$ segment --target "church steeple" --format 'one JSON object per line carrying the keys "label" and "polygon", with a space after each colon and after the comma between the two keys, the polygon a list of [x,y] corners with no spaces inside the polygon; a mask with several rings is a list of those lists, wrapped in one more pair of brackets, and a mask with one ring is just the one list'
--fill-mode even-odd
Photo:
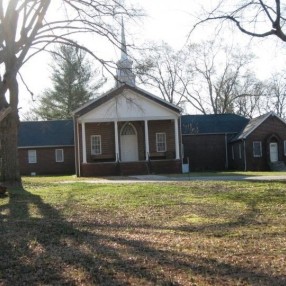
{"label": "church steeple", "polygon": [[126,41],[125,36],[124,23],[122,17],[122,21],[121,42],[121,57],[119,61],[117,63],[117,86],[122,85],[120,84],[126,83],[132,86],[135,86],[135,74],[133,74],[132,69],[133,61],[128,57]]}

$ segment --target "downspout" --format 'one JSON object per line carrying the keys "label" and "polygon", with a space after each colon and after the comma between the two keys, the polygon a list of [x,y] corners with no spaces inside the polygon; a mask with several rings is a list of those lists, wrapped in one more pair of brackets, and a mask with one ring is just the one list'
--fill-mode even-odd
{"label": "downspout", "polygon": [[243,143],[244,147],[244,171],[247,171],[247,167],[246,154],[246,146],[245,139],[243,140],[244,144]]}
{"label": "downspout", "polygon": [[228,150],[227,137],[227,133],[225,133],[225,161],[226,159],[225,164],[225,168],[227,171],[228,167]]}

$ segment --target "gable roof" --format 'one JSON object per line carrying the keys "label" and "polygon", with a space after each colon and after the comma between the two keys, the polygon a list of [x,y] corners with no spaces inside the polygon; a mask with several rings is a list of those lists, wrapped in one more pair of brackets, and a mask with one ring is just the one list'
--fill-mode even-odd
{"label": "gable roof", "polygon": [[135,92],[140,95],[161,105],[169,109],[178,113],[182,112],[181,111],[181,108],[162,99],[140,88],[133,86],[132,86],[125,83],[124,84],[118,87],[116,87],[110,90],[101,96],[92,100],[81,107],[75,110],[74,113],[75,116],[81,116],[85,114],[99,106],[115,97],[120,94],[126,89],[128,89]]}
{"label": "gable roof", "polygon": [[182,135],[195,134],[218,134],[233,133],[237,133],[241,131],[250,120],[235,114],[211,114],[209,115],[184,115],[181,117]]}
{"label": "gable roof", "polygon": [[286,122],[278,116],[273,112],[269,112],[265,114],[255,118],[251,119],[241,132],[231,141],[235,141],[245,139],[257,128],[267,119],[271,116],[275,116],[276,117],[285,124],[286,124]]}
{"label": "gable roof", "polygon": [[51,121],[37,121],[21,122],[20,125],[18,137],[18,147],[22,148],[33,147],[61,146],[74,146],[74,129],[72,120],[53,120]]}

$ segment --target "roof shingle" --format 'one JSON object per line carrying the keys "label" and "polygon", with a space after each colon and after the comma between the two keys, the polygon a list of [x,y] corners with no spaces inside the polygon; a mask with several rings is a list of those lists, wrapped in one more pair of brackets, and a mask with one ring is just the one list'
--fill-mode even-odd
{"label": "roof shingle", "polygon": [[34,147],[57,146],[74,146],[74,129],[72,120],[53,120],[51,121],[39,121],[21,122],[20,125],[18,137],[18,147]]}
{"label": "roof shingle", "polygon": [[181,119],[182,129],[182,134],[186,135],[191,134],[212,134],[233,133],[237,133],[241,131],[247,124],[250,120],[235,114],[211,114],[209,115],[183,115]]}

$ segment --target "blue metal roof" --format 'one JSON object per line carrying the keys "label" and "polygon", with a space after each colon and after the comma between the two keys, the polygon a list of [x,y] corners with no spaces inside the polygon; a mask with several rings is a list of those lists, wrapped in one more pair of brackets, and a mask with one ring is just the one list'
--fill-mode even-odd
{"label": "blue metal roof", "polygon": [[232,133],[238,133],[248,124],[249,120],[241,116],[234,114],[211,114],[209,115],[183,115],[181,118],[182,134],[211,134]]}
{"label": "blue metal roof", "polygon": [[18,147],[34,147],[57,146],[70,146],[74,145],[74,133],[73,120],[54,120],[50,121],[41,121],[21,122],[20,125],[18,137]]}

